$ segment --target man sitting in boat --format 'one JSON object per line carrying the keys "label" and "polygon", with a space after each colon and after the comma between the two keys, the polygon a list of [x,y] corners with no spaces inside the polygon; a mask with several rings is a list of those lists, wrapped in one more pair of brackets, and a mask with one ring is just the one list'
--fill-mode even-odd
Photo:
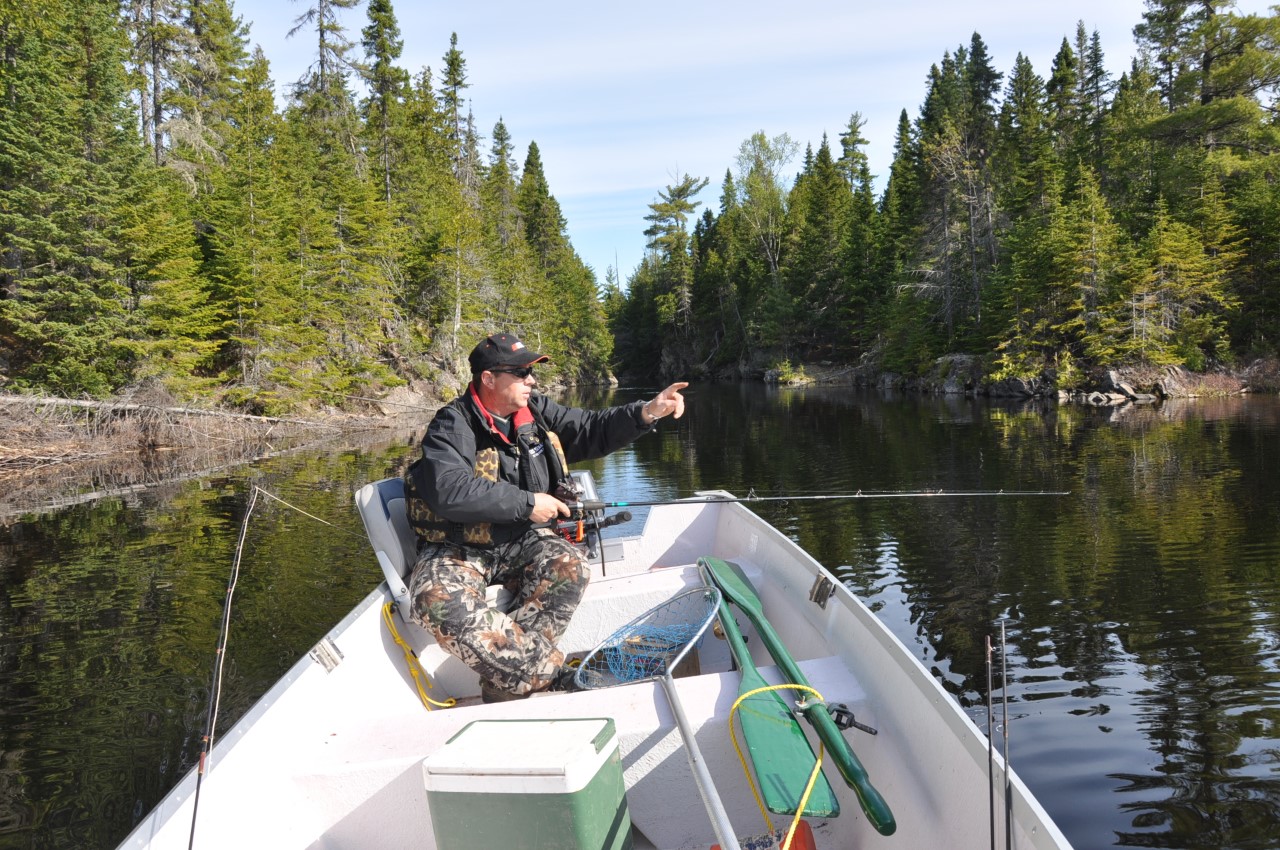
{"label": "man sitting in boat", "polygon": [[[535,392],[534,365],[549,359],[531,351],[513,334],[497,333],[484,338],[468,356],[473,378],[466,392],[437,412],[422,442],[422,457],[411,464],[405,476],[409,521],[419,538],[418,558],[410,580],[414,619],[434,634],[439,645],[478,673],[485,702],[526,697],[537,691],[571,688],[572,672],[557,645],[583,595],[590,571],[581,552],[554,530],[557,518],[570,518],[568,463],[601,457],[632,442],[665,416],[684,414],[683,382],[673,383],[652,399],[597,411],[565,407]],[[507,612],[486,606],[486,586],[503,584],[515,597]]]}

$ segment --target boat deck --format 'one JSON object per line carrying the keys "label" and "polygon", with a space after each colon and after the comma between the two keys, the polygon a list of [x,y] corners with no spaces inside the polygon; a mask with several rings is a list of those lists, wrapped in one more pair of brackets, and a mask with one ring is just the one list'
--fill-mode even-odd
{"label": "boat deck", "polygon": [[[636,845],[641,850],[706,850],[715,838],[665,691],[656,681],[485,705],[479,702],[476,674],[438,648],[424,630],[394,618],[434,684],[432,699],[458,699],[455,708],[426,710],[396,642],[383,622],[383,605],[399,595],[391,582],[372,592],[216,744],[200,800],[197,847],[363,848],[374,846],[435,847],[422,763],[473,720],[613,718]],[[596,564],[592,582],[560,645],[569,654],[588,652],[623,624],[687,588],[704,584],[694,562],[710,554],[739,564],[760,595],[766,615],[810,682],[829,703],[843,703],[881,734],[843,733],[897,818],[899,846],[988,846],[988,751],[985,739],[935,681],[869,611],[785,536],[739,506],[702,503],[654,508],[642,536],[606,541],[607,565]],[[767,831],[730,736],[730,711],[742,685],[725,640],[707,634],[697,650],[696,672],[673,683],[736,835],[758,835]],[[189,845],[195,775],[188,775],[120,847],[179,850]],[[839,817],[809,820],[820,848],[872,846],[880,841],[853,793],[830,768],[826,771],[842,807]],[[1058,850],[1069,845],[1015,776],[1010,775],[1015,847]],[[782,679],[750,622],[738,617],[756,666],[768,682]],[[378,556],[396,547],[404,529],[378,538]],[[816,753],[820,747],[807,724],[802,724]],[[775,814],[774,827],[785,827],[789,817]]]}
{"label": "boat deck", "polygon": [[[475,694],[474,675],[440,652],[419,629],[410,626],[401,633],[420,649],[420,657],[446,692],[451,684],[467,711],[425,710],[404,673],[397,695],[368,680],[374,665],[341,663],[331,674],[334,694],[353,702],[321,716],[364,719],[341,729],[321,724],[308,731],[295,728],[280,750],[292,753],[298,797],[318,817],[347,808],[353,791],[363,794],[376,785],[381,796],[394,796],[410,833],[430,829],[420,763],[465,725],[476,720],[613,717],[617,729],[632,821],[641,846],[668,847],[707,846],[697,832],[710,828],[670,707],[660,683],[648,681],[597,691],[539,695],[527,700],[484,705]],[[724,641],[708,634],[697,652],[696,674],[677,678],[676,688],[732,822],[747,825],[744,834],[766,831],[739,762],[729,732],[729,715],[740,685]],[[563,643],[570,653],[587,651],[628,620],[684,588],[702,583],[692,565],[598,580],[591,585]],[[849,704],[861,719],[872,720],[863,691],[839,657],[828,656],[800,662],[811,683],[831,701]],[[357,809],[323,827],[327,846],[354,846],[372,830],[386,831],[379,813],[367,818]],[[759,667],[767,681],[780,684],[780,674],[766,658]],[[382,646],[391,662],[399,663],[402,655],[388,637]],[[750,644],[760,646],[744,620]]]}

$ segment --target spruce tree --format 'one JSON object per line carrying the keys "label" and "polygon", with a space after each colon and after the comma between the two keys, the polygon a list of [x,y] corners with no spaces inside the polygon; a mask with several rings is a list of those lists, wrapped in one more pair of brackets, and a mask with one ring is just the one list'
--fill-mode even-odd
{"label": "spruce tree", "polygon": [[851,286],[845,276],[852,201],[850,187],[832,158],[828,141],[824,136],[810,167],[798,182],[789,207],[799,214],[786,270],[788,288],[804,319],[796,323],[789,336],[802,346],[801,355],[818,353],[847,355],[853,352],[849,330],[853,310]]}
{"label": "spruce tree", "polygon": [[861,136],[862,117],[856,112],[850,119],[848,135],[842,135],[843,161],[848,163],[845,172],[851,174],[849,206],[842,249],[842,264],[847,303],[841,319],[849,338],[847,354],[861,354],[873,347],[875,339],[881,328],[888,296],[888,274],[885,259],[885,223],[874,199],[873,179],[868,159],[862,148],[868,141]]}
{"label": "spruce tree", "polygon": [[143,169],[119,212],[121,218],[120,245],[131,292],[129,328],[138,363],[135,378],[158,378],[179,398],[194,398],[215,384],[214,355],[219,346],[223,316],[199,271],[199,258],[191,225],[195,206],[183,181],[171,170]]}
{"label": "spruce tree", "polygon": [[463,107],[463,90],[469,87],[466,71],[466,61],[458,47],[457,33],[453,32],[450,38],[450,46],[443,59],[443,74],[440,93],[442,110],[448,121],[448,133],[455,157],[460,157],[465,136],[465,113]]}
{"label": "spruce tree", "polygon": [[310,0],[313,4],[297,17],[287,37],[309,31],[313,33],[316,40],[315,60],[302,79],[295,84],[295,96],[302,100],[308,91],[320,96],[309,100],[312,106],[326,115],[331,111],[344,108],[347,100],[345,90],[347,72],[352,66],[347,56],[353,45],[338,19],[339,11],[356,7],[360,0]]}
{"label": "spruce tree", "polygon": [[398,113],[403,103],[409,82],[408,74],[395,64],[403,51],[403,42],[390,0],[370,0],[367,11],[369,23],[362,32],[366,61],[361,72],[369,88],[369,94],[364,111],[364,119],[372,150],[376,156],[382,180],[384,200],[389,204],[392,199],[393,156],[396,149],[394,127]]}
{"label": "spruce tree", "polygon": [[123,105],[126,99],[125,60],[128,48],[116,15],[116,4],[107,0],[58,1],[43,7],[41,24],[26,28],[0,27],[6,64],[0,103],[0,237],[3,241],[3,282],[0,288],[0,336],[11,386],[68,395],[109,393],[131,379],[136,352],[127,338],[131,295],[120,247],[120,215],[142,166],[142,150]]}
{"label": "spruce tree", "polygon": [[1052,223],[1055,245],[1055,271],[1050,280],[1046,297],[1051,305],[1050,326],[1068,355],[1083,362],[1118,363],[1122,341],[1111,318],[1115,315],[1115,306],[1123,301],[1127,293],[1126,273],[1131,247],[1123,230],[1115,221],[1094,174],[1083,165],[1071,181],[1075,192]]}
{"label": "spruce tree", "polygon": [[228,154],[224,166],[214,172],[209,201],[204,273],[213,284],[213,298],[228,322],[217,361],[228,382],[240,386],[230,400],[238,402],[254,399],[256,404],[268,404],[272,396],[269,380],[288,334],[287,317],[294,299],[287,284],[286,237],[286,187],[277,167],[279,153],[273,145],[285,129],[276,110],[267,61],[260,48],[256,49],[241,78],[232,85],[233,110],[229,116]]}

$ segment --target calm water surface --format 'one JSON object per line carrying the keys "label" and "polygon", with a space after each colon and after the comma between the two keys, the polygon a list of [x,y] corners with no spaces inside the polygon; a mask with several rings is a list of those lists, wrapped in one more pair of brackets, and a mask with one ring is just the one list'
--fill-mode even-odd
{"label": "calm water surface", "polygon": [[[771,495],[862,490],[1069,490],[1066,497],[760,502],[756,511],[795,538],[850,585],[939,679],[982,729],[987,728],[985,639],[1006,628],[1008,677],[1001,683],[997,657],[995,700],[1007,699],[1012,763],[1077,847],[1280,848],[1280,401],[1268,398],[1110,411],[879,396],[830,389],[774,390],[753,386],[694,386],[687,417],[592,467],[606,497],[627,500],[674,497],[712,488]],[[0,848],[114,847],[197,758],[206,709],[208,682],[235,541],[254,485],[330,524],[261,498],[252,518],[236,596],[220,727],[223,731],[379,579],[350,498],[359,484],[394,472],[409,454],[408,437],[394,443],[286,457],[226,474],[13,521],[0,528]],[[641,394],[623,389],[609,397],[619,403]]]}

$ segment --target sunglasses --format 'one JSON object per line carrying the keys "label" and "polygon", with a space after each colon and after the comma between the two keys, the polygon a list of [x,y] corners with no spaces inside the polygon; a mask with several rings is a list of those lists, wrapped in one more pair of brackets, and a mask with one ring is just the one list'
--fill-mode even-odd
{"label": "sunglasses", "polygon": [[519,380],[527,379],[534,371],[533,366],[509,369],[491,369],[487,371],[497,374],[507,374],[511,375]]}

